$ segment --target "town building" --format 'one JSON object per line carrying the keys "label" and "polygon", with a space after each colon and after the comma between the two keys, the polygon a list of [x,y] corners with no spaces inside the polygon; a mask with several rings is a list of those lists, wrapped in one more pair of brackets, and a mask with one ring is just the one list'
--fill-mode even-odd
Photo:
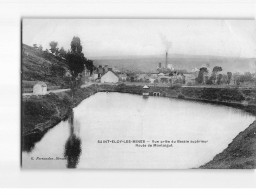
{"label": "town building", "polygon": [[47,94],[47,87],[46,83],[42,82],[40,82],[36,83],[33,87],[33,94],[36,95],[43,95]]}
{"label": "town building", "polygon": [[185,84],[188,85],[195,85],[196,81],[196,77],[195,74],[184,74],[185,80]]}
{"label": "town building", "polygon": [[119,78],[110,68],[107,73],[104,74],[101,78],[101,83],[117,83],[119,80]]}
{"label": "town building", "polygon": [[124,82],[127,81],[127,74],[126,73],[123,73],[119,74],[119,76],[120,80]]}
{"label": "town building", "polygon": [[102,66],[100,65],[99,64],[98,71],[98,78],[102,78],[100,77],[104,74],[104,70]]}
{"label": "town building", "polygon": [[146,74],[139,74],[138,73],[137,78],[136,80],[139,82],[149,82],[149,78],[151,78]]}
{"label": "town building", "polygon": [[150,76],[149,80],[151,84],[155,84],[154,83],[156,79],[151,77]]}

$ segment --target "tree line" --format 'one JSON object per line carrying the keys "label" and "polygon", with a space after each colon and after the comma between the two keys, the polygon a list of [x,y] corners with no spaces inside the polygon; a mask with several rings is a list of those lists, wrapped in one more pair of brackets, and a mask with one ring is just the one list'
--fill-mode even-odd
{"label": "tree line", "polygon": [[[80,77],[80,73],[82,73],[85,69],[85,68],[89,71],[91,76],[93,71],[95,68],[92,60],[87,59],[84,55],[82,46],[81,41],[79,37],[74,36],[70,44],[70,48],[67,52],[62,46],[59,50],[58,43],[59,42],[53,41],[49,42],[50,50],[46,49],[44,52],[48,53],[52,53],[54,55],[66,60],[67,62],[68,68],[71,75],[71,88],[75,88],[79,82],[78,81]],[[33,47],[41,51],[43,51],[43,47],[41,45],[37,46],[37,44],[33,44]]]}
{"label": "tree line", "polygon": [[[234,84],[239,85],[240,83],[249,82],[256,82],[255,78],[254,78],[252,73],[248,72],[244,73],[244,74],[228,72],[226,74],[222,73],[219,73],[223,70],[221,66],[215,66],[212,71],[211,75],[207,74],[209,73],[209,69],[208,71],[207,67],[201,67],[199,70],[198,77],[197,75],[196,82],[199,84],[205,84],[209,85],[218,84],[216,85],[225,84]],[[233,83],[231,83],[233,77]]]}

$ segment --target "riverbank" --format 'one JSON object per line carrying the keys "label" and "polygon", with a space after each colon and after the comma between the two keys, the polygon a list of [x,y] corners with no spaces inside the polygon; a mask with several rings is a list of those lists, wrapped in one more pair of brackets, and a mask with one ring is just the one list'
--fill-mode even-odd
{"label": "riverbank", "polygon": [[[93,85],[75,91],[73,100],[72,102],[70,92],[59,93],[58,95],[52,94],[40,97],[33,97],[23,100],[23,105],[25,113],[23,111],[23,128],[22,135],[23,139],[22,149],[28,151],[34,146],[35,142],[39,141],[48,130],[57,124],[62,120],[68,118],[71,109],[77,106],[83,100],[98,92],[114,92],[135,94],[142,95],[142,88],[141,86],[113,85],[99,84],[101,85]],[[208,103],[225,105],[241,109],[256,116],[256,98],[256,90],[221,89],[207,88],[162,87],[156,87],[150,87],[149,92],[150,96],[155,92],[159,92],[162,97],[186,99],[190,101],[199,101]],[[251,126],[237,136],[222,153],[216,155],[214,159],[205,165],[204,165],[199,168],[256,168],[255,156],[256,152],[255,148],[256,138],[256,120]],[[27,111],[29,107],[30,112]]]}
{"label": "riverbank", "polygon": [[63,120],[66,120],[70,116],[72,109],[78,105],[82,101],[97,92],[97,87],[94,85],[86,87],[85,89],[79,89],[75,90],[74,95],[72,100],[71,91],[64,91],[60,93],[56,94],[52,93],[42,96],[35,96],[33,95],[29,97],[23,97],[22,104],[22,136],[21,143],[23,151],[29,151],[33,148],[35,143],[41,140],[41,139],[47,131],[56,125]]}
{"label": "riverbank", "polygon": [[238,134],[228,146],[224,151],[219,154],[216,155],[211,161],[200,167],[198,168],[207,169],[255,169],[256,167],[256,119],[250,126],[243,131]]}
{"label": "riverbank", "polygon": [[[151,86],[148,90],[150,96],[153,96],[154,92],[158,92],[161,97],[165,97],[183,99],[191,101],[195,101],[222,105],[237,108],[243,110],[256,116],[256,89],[250,90],[246,89],[224,88],[203,88],[181,87],[174,86],[172,87],[167,87]],[[98,86],[98,91],[105,91],[114,92],[135,94],[140,95],[142,94],[142,87],[137,85],[127,85],[123,84],[117,85],[106,85],[102,84]]]}

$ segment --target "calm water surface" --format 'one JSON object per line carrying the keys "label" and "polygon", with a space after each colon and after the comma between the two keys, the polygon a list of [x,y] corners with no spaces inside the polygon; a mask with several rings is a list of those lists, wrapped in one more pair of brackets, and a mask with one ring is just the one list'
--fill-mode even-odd
{"label": "calm water surface", "polygon": [[[34,147],[31,152],[22,152],[23,168],[125,168],[146,169],[150,168],[165,169],[172,169],[193,168],[198,167],[209,161],[217,154],[224,150],[237,134],[247,128],[256,118],[240,110],[223,106],[158,97],[151,97],[144,99],[140,96],[136,95],[115,93],[97,93],[82,102],[79,106],[75,108],[73,117],[67,121],[63,121],[49,131]],[[98,140],[145,140],[147,144],[152,143],[152,140],[157,141],[186,140],[190,141],[203,140],[207,142],[203,143],[173,143],[171,147],[136,147],[134,143],[98,143]]]}

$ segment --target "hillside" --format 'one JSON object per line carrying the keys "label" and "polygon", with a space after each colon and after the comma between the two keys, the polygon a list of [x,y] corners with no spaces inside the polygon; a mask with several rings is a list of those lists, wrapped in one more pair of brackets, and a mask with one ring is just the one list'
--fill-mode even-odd
{"label": "hillside", "polygon": [[24,44],[22,46],[22,64],[21,68],[22,72],[22,78],[23,88],[30,87],[31,82],[33,84],[37,81],[42,81],[46,82],[49,86],[60,86],[65,87],[67,83],[64,79],[63,75],[64,76],[66,72],[67,68],[67,64],[65,60],[59,57],[52,55],[54,54],[44,52]]}
{"label": "hillside", "polygon": [[[250,58],[234,58],[230,57],[210,56],[203,56],[181,55],[176,54],[174,55],[170,55],[168,59],[168,63],[173,64],[175,69],[185,69],[190,72],[194,67],[200,68],[204,64],[209,63],[211,70],[215,66],[222,66],[224,72],[230,71],[233,72],[241,72],[252,71],[254,65],[256,61],[256,59]],[[108,65],[116,68],[122,70],[122,69],[127,70],[135,71],[150,72],[155,72],[160,61],[163,65],[165,62],[165,56],[145,56],[141,57],[133,56],[127,57],[109,57],[95,58],[94,61],[95,65]]]}

